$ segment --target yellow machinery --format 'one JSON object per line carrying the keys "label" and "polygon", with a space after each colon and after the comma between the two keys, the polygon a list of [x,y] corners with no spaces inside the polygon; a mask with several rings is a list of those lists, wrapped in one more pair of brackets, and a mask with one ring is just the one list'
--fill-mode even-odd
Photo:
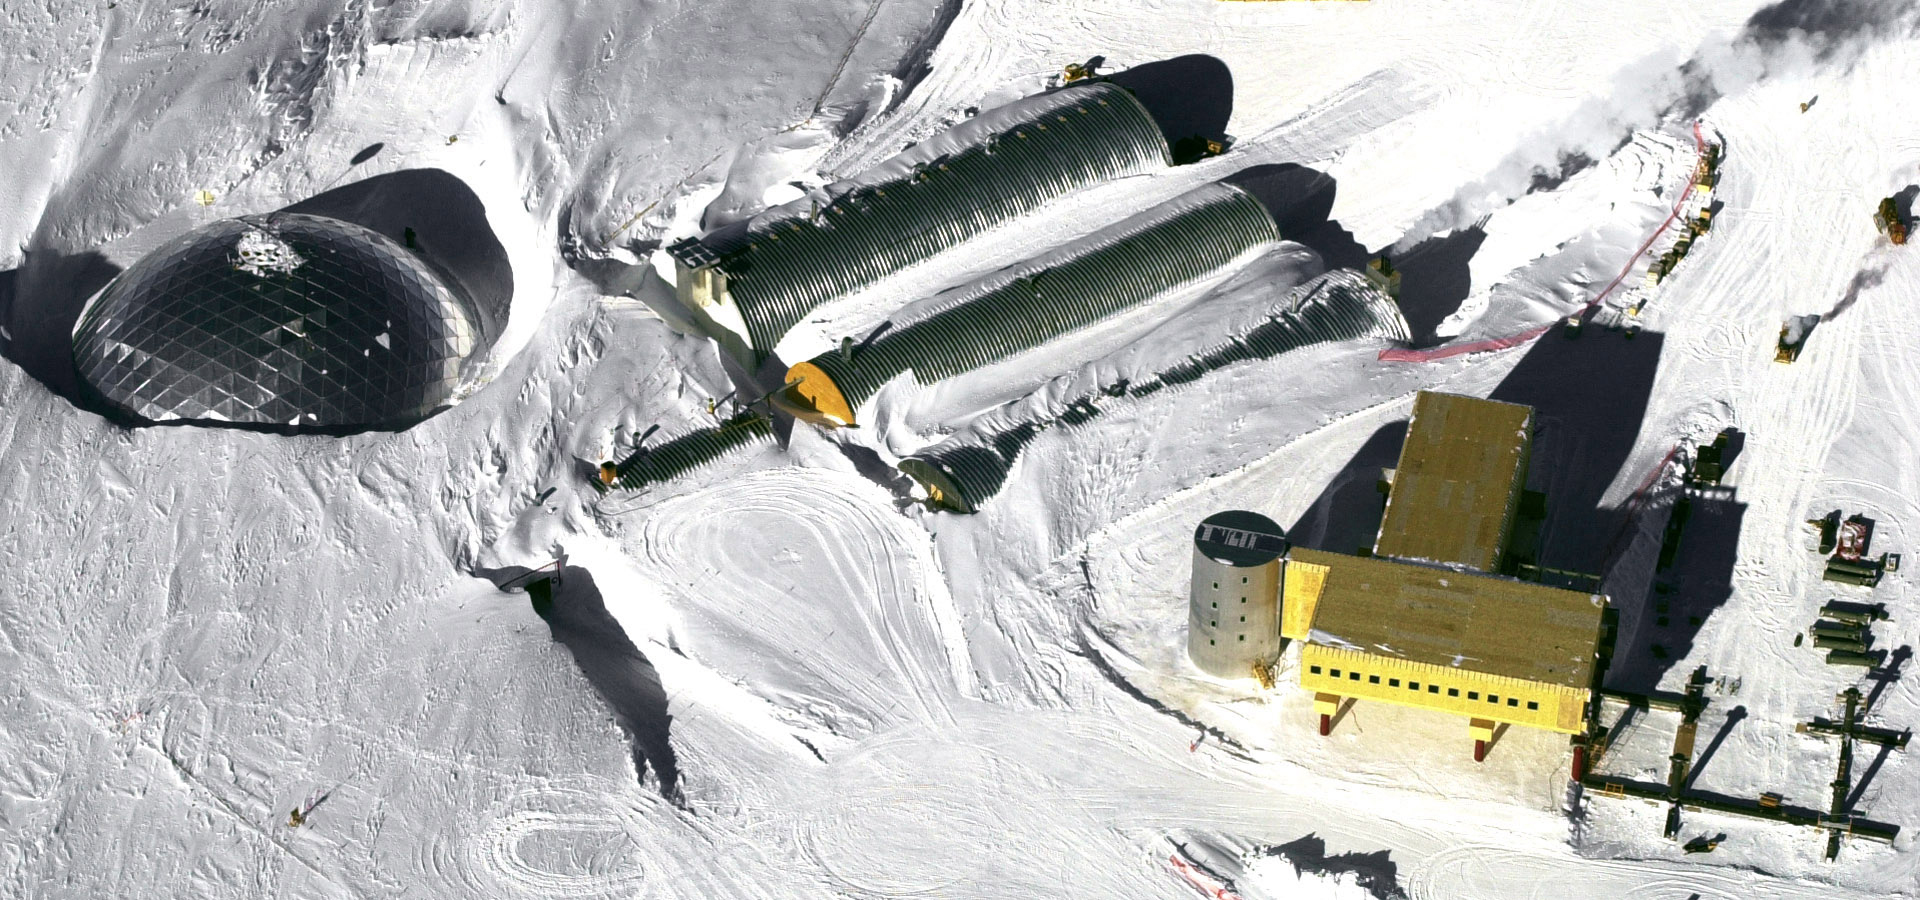
{"label": "yellow machinery", "polygon": [[1900,218],[1895,197],[1887,197],[1879,203],[1874,218],[1877,230],[1886,235],[1893,244],[1902,245],[1907,241],[1907,224]]}
{"label": "yellow machinery", "polygon": [[1699,161],[1696,165],[1695,183],[1696,190],[1710,190],[1717,185],[1717,171],[1720,160],[1720,145],[1709,143],[1704,145]]}
{"label": "yellow machinery", "polygon": [[1776,363],[1789,364],[1796,360],[1804,341],[1789,342],[1789,326],[1783,324],[1778,338],[1774,360]]}
{"label": "yellow machinery", "polygon": [[1787,364],[1796,361],[1813,329],[1822,318],[1816,314],[1791,317],[1782,326],[1777,344],[1775,362]]}
{"label": "yellow machinery", "polygon": [[1400,291],[1401,276],[1385,253],[1369,262],[1367,268],[1363,273],[1369,282],[1393,298],[1397,299]]}
{"label": "yellow machinery", "polygon": [[1702,203],[1698,213],[1687,222],[1679,239],[1649,267],[1645,279],[1646,286],[1650,288],[1657,286],[1674,270],[1690,249],[1693,242],[1710,230],[1712,223],[1712,193],[1718,182],[1718,165],[1720,161],[1719,145],[1705,144],[1693,174],[1692,197]]}

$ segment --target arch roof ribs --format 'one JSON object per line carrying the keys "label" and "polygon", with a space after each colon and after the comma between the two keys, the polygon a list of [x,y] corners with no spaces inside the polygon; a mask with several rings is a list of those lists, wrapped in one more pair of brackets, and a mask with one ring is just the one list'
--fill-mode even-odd
{"label": "arch roof ribs", "polygon": [[1157,171],[1172,165],[1170,151],[1151,115],[1126,90],[1107,83],[1074,86],[1018,101],[985,113],[922,142],[854,178],[838,182],[701,239],[728,278],[728,292],[741,311],[754,349],[767,353],[787,331],[818,306],[957,245],[1001,223],[1032,212],[1055,198],[1112,179]]}
{"label": "arch roof ribs", "polygon": [[1411,340],[1410,327],[1393,299],[1373,286],[1356,270],[1340,269],[1325,274],[1290,293],[1283,307],[1266,319],[1228,337],[1151,376],[1132,382],[1126,390],[1135,398],[1198,379],[1211,372],[1242,361],[1269,358],[1311,344],[1372,337],[1405,343]]}
{"label": "arch roof ribs", "polygon": [[922,383],[932,383],[1015,356],[1063,334],[1081,329],[1143,304],[1168,291],[1218,272],[1250,251],[1278,242],[1277,229],[1263,205],[1236,187],[1214,183],[1107,228],[1033,262],[1002,271],[930,303],[847,357],[836,351],[817,356],[807,364],[828,376],[849,407],[856,409],[892,378],[909,371]]}
{"label": "arch roof ribs", "polygon": [[[640,449],[616,465],[615,486],[628,490],[637,490],[649,484],[666,481],[714,462],[743,447],[758,444],[772,444],[775,438],[771,423],[765,416],[753,411],[746,411],[732,417],[716,427],[699,429],[682,434],[649,448]],[[595,481],[595,485],[604,493],[608,488]]]}
{"label": "arch roof ribs", "polygon": [[[1131,378],[1123,394],[1137,398],[1191,382],[1240,362],[1268,358],[1314,344],[1371,338],[1404,342],[1410,340],[1408,325],[1393,301],[1353,269],[1339,269],[1323,274],[1292,289],[1274,303],[1265,317],[1237,325],[1224,337],[1156,372],[1135,373],[1127,366],[1112,367]],[[1001,489],[1020,453],[1042,430],[1059,425],[1074,426],[1097,418],[1101,409],[1123,393],[1117,385],[1012,423],[997,414],[988,428],[971,428],[901,460],[900,469],[921,482],[940,505],[959,512],[972,512]],[[1168,323],[1113,355],[1120,356],[1168,336],[1167,346],[1192,346],[1186,335],[1164,335],[1174,323]],[[1165,358],[1165,347],[1154,354]]]}

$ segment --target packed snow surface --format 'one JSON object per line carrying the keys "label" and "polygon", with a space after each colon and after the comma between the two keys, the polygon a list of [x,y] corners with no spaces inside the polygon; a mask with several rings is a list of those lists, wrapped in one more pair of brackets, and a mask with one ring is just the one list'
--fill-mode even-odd
{"label": "packed snow surface", "polygon": [[[1620,687],[1674,690],[1702,664],[1712,677],[1694,788],[1825,809],[1838,745],[1794,730],[1854,683],[1874,693],[1869,722],[1900,729],[1920,721],[1914,678],[1871,682],[1793,643],[1827,598],[1885,602],[1877,647],[1920,642],[1920,603],[1903,568],[1871,590],[1824,583],[1803,522],[1837,508],[1874,518],[1873,553],[1920,551],[1920,252],[1875,234],[1873,205],[1920,182],[1920,10],[1901,0],[1238,3],[1203,0],[709,0],[42,1],[0,7],[0,793],[0,895],[29,897],[1193,897],[1179,857],[1244,897],[1882,897],[1920,894],[1920,771],[1904,751],[1856,753],[1856,811],[1903,828],[1892,846],[1850,839],[1832,863],[1812,830],[1686,810],[1681,837],[1727,835],[1713,854],[1688,855],[1660,834],[1665,808],[1572,790],[1564,737],[1514,728],[1476,765],[1464,721],[1362,702],[1324,739],[1286,658],[1274,689],[1201,677],[1182,655],[1192,524],[1225,507],[1262,511],[1310,547],[1356,550],[1417,389],[1495,396],[1541,410],[1532,486],[1549,494],[1542,561],[1599,575],[1621,615]],[[1424,364],[1381,362],[1378,339],[1322,345],[1218,370],[1179,390],[1110,402],[1092,422],[1039,434],[977,516],[930,513],[888,461],[1098,361],[1153,355],[1239,314],[1235,276],[1002,366],[950,379],[863,431],[781,426],[785,448],[742,454],[641,492],[598,495],[592,467],[659,435],[682,435],[779,383],[735,371],[679,314],[650,260],[661,244],[804,197],[992,107],[1045,90],[1066,63],[1092,59],[1158,111],[1170,137],[1231,135],[1228,153],[1083,191],[815,311],[781,346],[791,362],[868,332],[897,309],[1042,254],[1213,181],[1244,178],[1282,226],[1274,278],[1308,278],[1295,244],[1339,270],[1394,245],[1415,345],[1500,338],[1564,318],[1635,260],[1692,173],[1694,119],[1725,151],[1713,228],[1659,287],[1612,297],[1582,334]],[[121,428],[78,406],[65,343],[86,298],[148,250],[203,223],[292,207],[358,222],[411,245],[498,316],[484,382],[462,405],[403,432],[299,437],[210,428]],[[1731,425],[1745,436],[1722,499],[1695,506],[1674,568],[1654,563],[1675,492],[1671,452]],[[1659,782],[1677,723],[1659,710],[1622,719],[1607,773]],[[558,557],[565,561],[550,601],[495,586]],[[1771,361],[1784,319],[1820,314],[1797,363]]]}

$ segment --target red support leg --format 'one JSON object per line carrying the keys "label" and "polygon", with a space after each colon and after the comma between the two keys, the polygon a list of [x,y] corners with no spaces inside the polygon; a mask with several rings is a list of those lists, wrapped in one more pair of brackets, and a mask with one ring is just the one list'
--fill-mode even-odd
{"label": "red support leg", "polygon": [[1573,749],[1571,773],[1571,779],[1576,782],[1581,781],[1584,777],[1586,765],[1586,746],[1577,744]]}
{"label": "red support leg", "polygon": [[1332,715],[1322,714],[1319,718],[1319,735],[1326,736],[1330,734],[1332,723]]}
{"label": "red support leg", "polygon": [[1475,740],[1474,745],[1474,762],[1483,762],[1486,754],[1487,742],[1483,740]]}

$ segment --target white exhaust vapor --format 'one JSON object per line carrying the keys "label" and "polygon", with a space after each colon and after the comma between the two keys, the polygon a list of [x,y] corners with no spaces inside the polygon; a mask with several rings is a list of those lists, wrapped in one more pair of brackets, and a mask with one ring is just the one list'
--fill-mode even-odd
{"label": "white exhaust vapor", "polygon": [[1768,80],[1853,64],[1869,46],[1882,40],[1920,32],[1920,7],[1906,0],[1783,0],[1755,13],[1737,35],[1710,38],[1683,61],[1674,50],[1656,54],[1624,68],[1606,93],[1590,99],[1565,120],[1529,136],[1487,174],[1460,189],[1452,198],[1419,217],[1390,251],[1399,254],[1438,233],[1459,229],[1508,205],[1531,190],[1538,179],[1564,177],[1588,161],[1602,159],[1616,151],[1635,131],[1693,120],[1720,98],[1741,92]]}

